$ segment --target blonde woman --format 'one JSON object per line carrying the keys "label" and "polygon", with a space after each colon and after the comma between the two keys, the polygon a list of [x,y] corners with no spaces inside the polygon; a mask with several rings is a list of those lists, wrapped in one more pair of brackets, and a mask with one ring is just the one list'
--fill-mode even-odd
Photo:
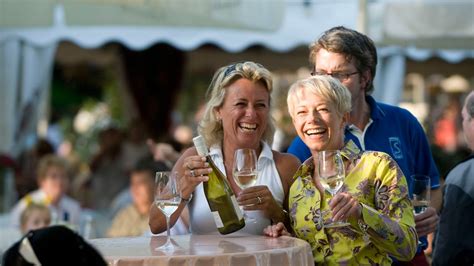
{"label": "blonde woman", "polygon": [[[309,242],[313,249],[315,264],[338,265],[342,264],[355,265],[390,265],[392,261],[390,256],[403,261],[408,261],[415,255],[417,244],[413,209],[408,196],[408,188],[404,175],[394,160],[384,152],[361,151],[351,140],[344,142],[344,132],[351,108],[351,94],[339,81],[329,76],[316,76],[296,82],[289,90],[287,100],[289,112],[298,135],[310,149],[312,156],[304,162],[294,176],[289,195],[291,226],[294,235]],[[343,186],[334,197],[322,187],[318,173],[318,153],[325,150],[340,150],[342,154],[346,173]],[[284,225],[280,223],[265,229],[265,234],[273,237],[289,234]],[[347,221],[351,225],[332,228],[324,226],[329,220],[336,221]]]}
{"label": "blonde woman", "polygon": [[[290,179],[300,164],[298,159],[291,155],[271,150],[270,146],[274,132],[274,128],[270,113],[272,81],[270,72],[262,66],[253,62],[242,62],[222,67],[215,74],[208,91],[209,98],[203,119],[199,125],[199,134],[203,136],[210,151],[210,155],[227,179],[236,195],[239,204],[245,206],[244,210],[255,211],[258,216],[257,222],[248,224],[236,233],[253,234],[263,234],[263,229],[272,223],[288,221],[286,209],[287,195]],[[191,232],[195,234],[219,234],[204,194],[202,182],[206,182],[211,168],[205,164],[204,158],[197,155],[195,147],[187,149],[174,166],[173,171],[178,171],[182,179],[181,193],[183,200],[178,209],[171,217],[171,226],[175,223],[178,217],[182,213],[187,201],[189,201],[189,221]],[[232,177],[232,168],[234,151],[240,148],[251,148],[257,150],[259,175],[255,186],[242,190],[238,186]],[[150,227],[153,233],[159,233],[166,230],[165,217],[156,207],[152,207],[150,217]]]}

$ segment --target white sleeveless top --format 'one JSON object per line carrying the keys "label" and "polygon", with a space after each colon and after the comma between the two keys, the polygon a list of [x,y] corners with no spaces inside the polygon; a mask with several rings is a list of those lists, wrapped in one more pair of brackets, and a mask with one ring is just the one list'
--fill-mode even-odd
{"label": "white sleeveless top", "polygon": [[[220,234],[217,229],[203,189],[203,184],[201,183],[196,188],[194,192],[192,201],[188,205],[190,216],[190,225],[191,233],[196,234]],[[259,174],[255,185],[266,185],[271,192],[276,202],[281,206],[285,196],[281,180],[274,161],[272,150],[266,142],[262,142],[263,148],[258,160],[258,164]],[[246,215],[254,218],[256,222],[252,223],[246,223],[245,227],[229,235],[263,235],[263,229],[271,223],[270,219],[264,217],[262,211],[245,211]],[[216,165],[225,176],[225,170],[221,148],[217,145],[210,148],[210,155]]]}

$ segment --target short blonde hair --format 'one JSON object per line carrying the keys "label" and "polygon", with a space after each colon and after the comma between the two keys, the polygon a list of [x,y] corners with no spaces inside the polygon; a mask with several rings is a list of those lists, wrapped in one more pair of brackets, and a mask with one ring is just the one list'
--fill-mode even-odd
{"label": "short blonde hair", "polygon": [[20,219],[20,224],[22,229],[25,227],[28,220],[31,216],[32,213],[36,211],[39,211],[43,213],[48,215],[48,216],[51,221],[51,213],[49,207],[48,207],[45,205],[33,202],[32,202],[27,205],[27,206],[23,211],[21,214]]}
{"label": "short blonde hair", "polygon": [[43,181],[46,177],[47,171],[52,167],[57,167],[63,169],[68,175],[68,165],[66,160],[56,155],[44,155],[46,156],[42,157],[38,165],[37,172],[37,177],[38,181]]}
{"label": "short blonde hair", "polygon": [[[199,124],[198,129],[199,134],[203,136],[208,146],[222,143],[223,137],[223,127],[221,121],[218,120],[216,116],[215,110],[223,104],[227,87],[239,79],[244,78],[256,83],[261,82],[267,90],[269,94],[269,107],[271,103],[272,79],[270,71],[261,65],[250,61],[236,63],[219,68],[214,75],[207,92],[208,102],[207,102],[203,118]],[[267,126],[263,135],[263,140],[264,140],[271,144],[275,128],[273,119],[269,112]]]}
{"label": "short blonde hair", "polygon": [[287,99],[288,110],[291,117],[294,118],[295,105],[299,101],[303,99],[303,91],[310,92],[323,98],[336,107],[337,113],[342,116],[346,113],[351,111],[351,95],[348,89],[343,85],[338,80],[327,75],[316,75],[308,78],[296,81],[289,89]]}

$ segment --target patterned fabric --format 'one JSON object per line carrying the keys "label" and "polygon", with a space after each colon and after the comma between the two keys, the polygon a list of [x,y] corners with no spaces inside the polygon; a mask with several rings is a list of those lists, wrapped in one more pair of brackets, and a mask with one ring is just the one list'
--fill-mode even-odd
{"label": "patterned fabric", "polygon": [[329,220],[331,216],[330,208],[327,203],[331,196],[329,192],[325,192],[323,197],[313,182],[312,178],[315,168],[312,157],[305,161],[294,176],[294,182],[290,189],[289,200],[291,224],[296,236],[309,242],[312,247],[315,262],[327,265],[391,265],[391,260],[388,255],[400,260],[409,260],[416,254],[417,238],[414,221],[413,208],[409,199],[406,181],[402,172],[394,160],[388,155],[382,152],[360,151],[352,141],[348,141],[342,151],[344,159],[347,163],[346,177],[343,186],[340,191],[348,192],[357,198],[362,207],[362,216],[361,220],[349,219],[350,226],[335,228],[324,228],[323,224]]}

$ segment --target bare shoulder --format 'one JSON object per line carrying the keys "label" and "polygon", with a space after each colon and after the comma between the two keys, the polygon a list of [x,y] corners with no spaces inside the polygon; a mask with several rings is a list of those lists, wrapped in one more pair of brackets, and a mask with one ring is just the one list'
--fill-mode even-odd
{"label": "bare shoulder", "polygon": [[281,176],[284,177],[291,178],[293,175],[297,170],[301,164],[301,163],[297,157],[293,155],[288,153],[284,153],[272,150],[275,163],[278,170]]}

